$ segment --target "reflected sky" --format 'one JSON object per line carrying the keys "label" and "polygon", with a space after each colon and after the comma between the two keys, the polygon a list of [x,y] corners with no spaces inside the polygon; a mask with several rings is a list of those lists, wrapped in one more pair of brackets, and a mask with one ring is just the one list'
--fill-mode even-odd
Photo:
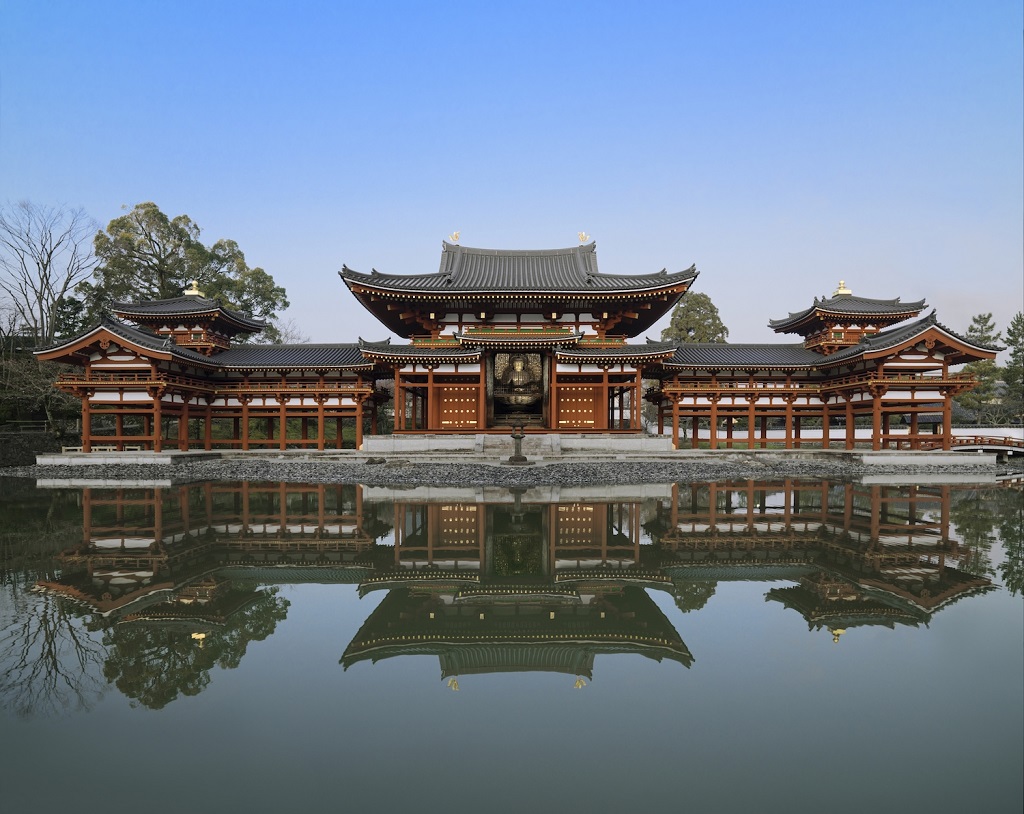
{"label": "reflected sky", "polygon": [[704,484],[562,493],[496,490],[426,495],[342,486],[196,484],[168,489],[39,491],[3,483],[5,551],[2,614],[2,783],[15,803],[97,810],[129,804],[168,811],[196,798],[262,810],[342,804],[519,810],[570,805],[604,811],[631,804],[779,811],[879,809],[1014,811],[1021,801],[1022,596],[1003,587],[1021,571],[1021,492],[1006,486],[901,487],[799,482]]}

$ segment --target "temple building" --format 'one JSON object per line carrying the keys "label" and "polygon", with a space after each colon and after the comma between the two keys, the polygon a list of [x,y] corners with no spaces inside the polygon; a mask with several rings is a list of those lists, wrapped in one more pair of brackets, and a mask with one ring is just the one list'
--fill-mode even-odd
{"label": "temple building", "polygon": [[[257,333],[266,326],[203,296],[195,286],[176,299],[114,304],[115,315],[85,333],[36,352],[40,358],[75,365],[82,370],[60,376],[56,385],[82,400],[83,450],[362,448],[364,433],[377,434],[383,405],[392,403],[394,434],[507,434],[515,427],[529,433],[641,433],[643,399],[656,406],[659,433],[670,433],[674,447],[698,446],[699,429],[706,428],[711,447],[767,447],[770,430],[781,430],[785,448],[836,443],[853,449],[857,420],[871,425],[871,448],[950,448],[952,397],[974,385],[971,376],[951,370],[962,363],[994,358],[999,348],[977,344],[940,324],[933,313],[920,318],[925,303],[857,297],[842,283],[832,296],[769,324],[777,332],[798,334],[803,341],[776,345],[634,341],[671,310],[699,276],[695,267],[674,273],[610,274],[599,272],[594,242],[552,251],[474,249],[445,241],[437,273],[399,275],[342,269],[340,276],[356,300],[401,340],[289,345],[239,344],[236,336]],[[840,435],[820,429],[845,426]],[[802,433],[817,427],[813,440]]]}

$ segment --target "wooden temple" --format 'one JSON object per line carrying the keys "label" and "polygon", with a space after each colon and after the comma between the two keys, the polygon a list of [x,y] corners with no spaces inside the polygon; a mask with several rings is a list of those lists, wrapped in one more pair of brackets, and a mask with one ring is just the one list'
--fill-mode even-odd
{"label": "wooden temple", "polygon": [[[87,332],[37,352],[39,358],[71,364],[81,369],[58,377],[57,386],[82,400],[82,450],[360,448],[365,433],[377,434],[381,405],[393,402],[394,434],[507,434],[515,426],[534,433],[642,433],[642,400],[656,404],[659,433],[670,433],[675,447],[697,446],[702,430],[712,446],[757,448],[780,442],[787,448],[835,443],[853,449],[857,423],[870,427],[871,448],[950,448],[952,398],[975,384],[970,375],[952,370],[965,362],[994,358],[999,348],[981,345],[942,326],[933,313],[921,318],[925,303],[857,297],[841,283],[836,293],[769,325],[778,332],[799,334],[802,342],[766,344],[631,342],[671,310],[699,275],[694,267],[676,273],[609,274],[598,271],[595,243],[554,250],[498,250],[473,248],[444,242],[438,272],[400,275],[342,269],[340,276],[358,302],[401,340],[285,345],[239,343],[236,337],[258,333],[265,325],[227,308],[193,288],[175,299],[115,304],[114,314]],[[922,418],[939,414],[939,425]]]}

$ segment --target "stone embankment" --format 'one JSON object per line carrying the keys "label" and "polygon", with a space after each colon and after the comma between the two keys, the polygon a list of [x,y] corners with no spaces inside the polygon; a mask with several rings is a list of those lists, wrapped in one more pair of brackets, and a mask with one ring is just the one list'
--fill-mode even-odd
{"label": "stone embankment", "polygon": [[164,480],[175,484],[199,481],[279,481],[313,483],[355,483],[403,488],[444,485],[490,485],[497,486],[631,484],[730,480],[737,479],[778,480],[788,478],[840,480],[878,479],[906,483],[966,480],[975,481],[993,480],[1008,469],[996,465],[995,456],[960,453],[885,453],[795,450],[791,451],[677,452],[670,455],[632,456],[587,455],[538,458],[523,466],[505,465],[504,459],[434,453],[404,456],[369,456],[353,451],[336,453],[270,452],[229,455],[194,453],[84,455],[52,456],[48,464],[5,468],[0,475],[38,478],[50,482],[87,482],[97,485]]}

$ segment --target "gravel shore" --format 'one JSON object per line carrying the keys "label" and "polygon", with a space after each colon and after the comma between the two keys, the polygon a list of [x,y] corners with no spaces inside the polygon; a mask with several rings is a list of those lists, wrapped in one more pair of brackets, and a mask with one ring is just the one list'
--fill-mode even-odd
{"label": "gravel shore", "polygon": [[736,480],[744,479],[777,480],[788,478],[836,480],[856,480],[868,475],[902,476],[903,482],[947,476],[951,481],[968,479],[982,481],[1020,470],[1020,465],[982,471],[945,466],[897,467],[867,466],[843,459],[711,461],[600,461],[511,466],[489,463],[413,462],[396,459],[379,459],[375,462],[353,462],[333,460],[292,460],[263,457],[252,459],[229,459],[180,462],[170,466],[133,465],[87,466],[29,466],[0,468],[0,476],[23,477],[52,480],[75,479],[95,481],[140,481],[169,478],[174,484],[201,481],[279,481],[301,483],[358,483],[377,486],[404,487],[453,485],[496,486],[630,484]]}

